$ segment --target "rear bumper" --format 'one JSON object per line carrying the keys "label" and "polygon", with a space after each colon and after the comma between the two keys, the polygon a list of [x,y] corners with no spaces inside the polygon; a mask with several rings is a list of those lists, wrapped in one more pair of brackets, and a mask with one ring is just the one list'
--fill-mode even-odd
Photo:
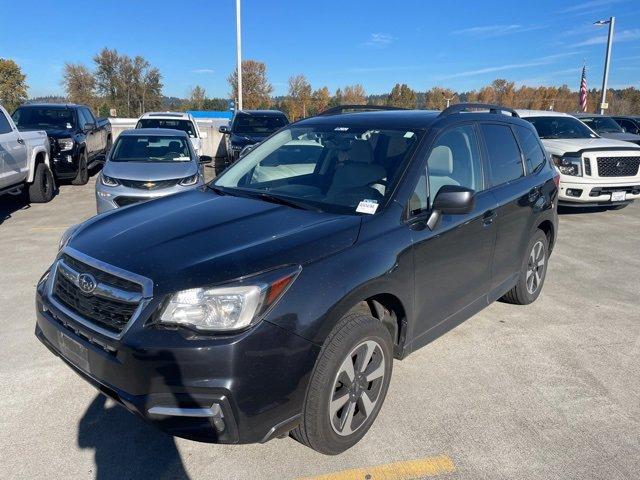
{"label": "rear bumper", "polygon": [[[82,377],[100,391],[143,419],[170,434],[193,440],[216,443],[254,443],[268,440],[291,430],[299,420],[307,385],[319,348],[306,340],[264,320],[248,331],[228,337],[196,337],[193,333],[142,326],[145,314],[130,328],[121,340],[107,339],[66,317],[39,292],[36,301],[37,321],[35,331],[37,338]],[[86,360],[81,362],[62,346],[70,340],[81,349]],[[155,311],[158,302],[148,308]]]}

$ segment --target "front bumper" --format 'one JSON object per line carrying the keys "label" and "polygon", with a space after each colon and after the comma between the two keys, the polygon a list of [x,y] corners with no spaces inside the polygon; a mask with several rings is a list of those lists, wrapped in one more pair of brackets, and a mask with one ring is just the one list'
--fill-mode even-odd
{"label": "front bumper", "polygon": [[97,213],[100,214],[124,206],[148,201],[183,192],[200,187],[205,183],[201,178],[195,185],[187,186],[176,185],[168,188],[149,190],[127,187],[120,185],[116,187],[108,187],[102,184],[98,178],[95,192]]}
{"label": "front bumper", "polygon": [[[568,178],[563,175],[560,182],[559,203],[564,206],[613,205],[618,205],[632,202],[633,200],[640,199],[640,179],[632,178],[626,181],[606,182],[599,181],[595,182],[583,178],[578,181],[572,180],[565,180]],[[612,201],[613,192],[624,192],[625,192],[624,200],[620,200]]]}
{"label": "front bumper", "polygon": [[[267,321],[262,321],[248,331],[228,336],[199,336],[190,331],[168,330],[143,325],[159,305],[160,301],[152,301],[120,340],[105,337],[68,317],[47,299],[44,287],[40,285],[36,299],[37,321],[35,331],[37,338],[88,382],[126,408],[169,434],[200,441],[219,443],[252,443],[265,441],[293,429],[299,420],[309,377],[320,349],[314,344]],[[82,352],[81,356],[69,350],[69,343]]]}

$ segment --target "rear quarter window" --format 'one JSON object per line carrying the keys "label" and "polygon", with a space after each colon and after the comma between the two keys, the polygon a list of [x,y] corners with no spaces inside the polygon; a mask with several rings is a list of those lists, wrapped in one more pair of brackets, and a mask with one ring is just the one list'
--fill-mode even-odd
{"label": "rear quarter window", "polygon": [[482,124],[481,128],[484,138],[487,150],[490,169],[491,182],[494,187],[517,179],[524,175],[523,167],[519,148],[510,126],[505,125],[495,124]]}
{"label": "rear quarter window", "polygon": [[540,170],[545,162],[546,158],[537,136],[532,130],[521,126],[515,126],[515,131],[521,146],[527,167],[528,173],[536,172]]}

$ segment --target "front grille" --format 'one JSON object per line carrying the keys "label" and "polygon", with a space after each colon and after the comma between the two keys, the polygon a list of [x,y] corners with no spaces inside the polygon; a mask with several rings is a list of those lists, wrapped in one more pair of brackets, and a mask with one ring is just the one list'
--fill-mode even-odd
{"label": "front grille", "polygon": [[67,255],[63,255],[57,271],[52,292],[55,298],[64,306],[83,319],[114,334],[121,333],[136,311],[139,305],[139,301],[134,303],[124,301],[114,298],[108,298],[91,293],[84,293],[77,284],[61,272],[65,265],[79,274],[92,274],[99,284],[117,288],[122,291],[139,293],[141,299],[142,286],[136,283],[96,268]]}
{"label": "front grille", "polygon": [[177,185],[181,179],[174,179],[155,181],[143,181],[122,179],[118,179],[121,184],[126,187],[139,189],[144,190],[156,190],[160,189],[169,188]]}
{"label": "front grille", "polygon": [[638,174],[640,163],[640,157],[597,157],[598,169],[598,175],[601,177],[615,177],[634,176]]}
{"label": "front grille", "polygon": [[120,196],[115,198],[115,202],[119,207],[123,207],[147,201],[153,199],[150,197],[134,197],[124,196]]}

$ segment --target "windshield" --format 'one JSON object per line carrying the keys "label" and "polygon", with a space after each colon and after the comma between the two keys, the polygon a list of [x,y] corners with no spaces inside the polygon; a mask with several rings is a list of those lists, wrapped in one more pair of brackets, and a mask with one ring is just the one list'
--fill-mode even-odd
{"label": "windshield", "polygon": [[191,159],[187,139],[181,137],[169,136],[121,135],[115,143],[110,159],[110,161],[117,162],[189,162]]}
{"label": "windshield", "polygon": [[612,118],[606,117],[584,117],[579,119],[592,129],[599,133],[623,133],[623,131],[619,124],[615,122]]}
{"label": "windshield", "polygon": [[139,120],[136,126],[136,129],[145,128],[158,128],[180,130],[185,132],[192,138],[196,138],[196,131],[192,122],[188,120],[163,119],[148,118]]}
{"label": "windshield", "polygon": [[285,117],[281,115],[272,115],[266,116],[241,114],[235,117],[232,129],[233,133],[241,135],[245,134],[252,135],[267,136],[281,128],[288,123]]}
{"label": "windshield", "polygon": [[20,107],[13,113],[12,117],[16,125],[20,129],[73,129],[76,124],[74,111],[63,107]]}
{"label": "windshield", "polygon": [[393,130],[332,126],[303,126],[287,128],[258,146],[235,164],[212,184],[224,193],[242,195],[268,194],[272,197],[284,198],[325,211],[350,214],[363,213],[374,214],[390,194],[402,171],[402,167],[410,157],[421,136],[421,132],[410,130]]}
{"label": "windshield", "polygon": [[549,116],[547,117],[529,117],[524,119],[533,124],[541,139],[564,139],[597,138],[593,132],[580,121],[573,117],[555,116]]}

